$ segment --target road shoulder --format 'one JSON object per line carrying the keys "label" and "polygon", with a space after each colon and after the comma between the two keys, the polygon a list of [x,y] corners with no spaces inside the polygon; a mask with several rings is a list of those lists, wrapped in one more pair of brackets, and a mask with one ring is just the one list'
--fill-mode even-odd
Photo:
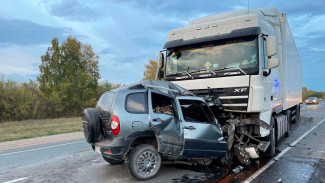
{"label": "road shoulder", "polygon": [[27,139],[17,140],[13,141],[1,142],[0,145],[0,152],[8,150],[18,149],[28,147],[54,143],[69,141],[75,140],[84,139],[84,137],[83,132],[75,132],[73,133],[62,134],[47,136],[39,137]]}

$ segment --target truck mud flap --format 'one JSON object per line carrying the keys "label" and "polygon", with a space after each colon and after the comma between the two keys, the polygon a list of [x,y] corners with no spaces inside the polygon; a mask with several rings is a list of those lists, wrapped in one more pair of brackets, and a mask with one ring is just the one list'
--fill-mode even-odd
{"label": "truck mud flap", "polygon": [[282,114],[280,114],[273,116],[275,117],[275,121],[277,128],[276,133],[277,131],[276,136],[278,142],[284,135],[288,130],[288,126],[287,122],[288,124],[287,116]]}

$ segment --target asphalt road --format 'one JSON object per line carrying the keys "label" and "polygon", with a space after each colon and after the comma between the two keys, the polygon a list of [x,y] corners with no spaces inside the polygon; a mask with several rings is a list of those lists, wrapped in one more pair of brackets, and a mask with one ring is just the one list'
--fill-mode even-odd
{"label": "asphalt road", "polygon": [[[278,155],[282,155],[276,161],[267,159],[261,160],[261,166],[248,169],[236,175],[226,176],[227,169],[222,167],[198,167],[182,165],[163,165],[157,177],[146,182],[211,182],[215,181],[230,182],[241,182],[247,180],[254,182],[277,182],[280,180],[283,182],[322,182],[325,178],[325,123],[320,123],[325,117],[325,101],[317,105],[307,106],[303,105],[301,113],[302,119],[300,123],[292,126],[293,131],[290,137],[283,140],[278,147]],[[0,182],[96,182],[138,182],[128,172],[126,164],[112,166],[104,161],[101,156],[93,151],[88,143],[84,141],[73,141],[55,144],[48,144],[40,146],[12,150],[0,152]]]}

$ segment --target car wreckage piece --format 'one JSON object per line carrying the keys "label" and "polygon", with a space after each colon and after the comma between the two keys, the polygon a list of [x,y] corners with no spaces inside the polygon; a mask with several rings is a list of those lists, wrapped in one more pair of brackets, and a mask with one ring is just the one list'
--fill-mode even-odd
{"label": "car wreckage piece", "polygon": [[267,129],[272,128],[263,121],[252,118],[239,118],[222,112],[222,105],[217,105],[219,113],[212,112],[213,105],[213,101],[219,101],[215,98],[205,99],[196,96],[191,92],[175,84],[166,81],[148,80],[104,93],[99,100],[96,109],[91,108],[85,109],[83,119],[83,125],[85,137],[95,151],[100,153],[106,161],[113,165],[122,163],[127,160],[129,171],[136,178],[140,180],[145,180],[154,177],[158,172],[162,160],[166,160],[178,162],[183,161],[196,164],[209,165],[215,158],[225,164],[230,164],[235,156],[242,164],[247,165],[250,163],[250,159],[255,159],[259,157],[259,151],[265,152],[270,143],[262,140],[252,135],[257,125]]}

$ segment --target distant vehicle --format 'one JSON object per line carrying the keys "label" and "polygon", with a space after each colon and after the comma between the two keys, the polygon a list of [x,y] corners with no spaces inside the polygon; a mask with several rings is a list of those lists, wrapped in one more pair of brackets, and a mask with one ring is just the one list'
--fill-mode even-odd
{"label": "distant vehicle", "polygon": [[322,98],[318,98],[319,101],[323,101],[323,99]]}
{"label": "distant vehicle", "polygon": [[306,101],[306,105],[313,104],[318,104],[319,101],[317,97],[309,97]]}
{"label": "distant vehicle", "polygon": [[[228,144],[223,135],[221,127],[207,104],[202,97],[196,97],[193,93],[167,81],[157,81],[149,80],[129,86],[117,89],[104,93],[99,100],[96,109],[92,108],[88,108],[84,110],[83,123],[84,133],[85,137],[95,151],[101,154],[106,161],[112,165],[120,164],[127,160],[128,168],[131,175],[140,180],[146,180],[154,177],[158,172],[160,168],[162,160],[184,160],[199,164],[208,165],[214,159],[218,159],[224,162],[228,161],[227,156]],[[251,147],[250,151],[255,150]]]}

